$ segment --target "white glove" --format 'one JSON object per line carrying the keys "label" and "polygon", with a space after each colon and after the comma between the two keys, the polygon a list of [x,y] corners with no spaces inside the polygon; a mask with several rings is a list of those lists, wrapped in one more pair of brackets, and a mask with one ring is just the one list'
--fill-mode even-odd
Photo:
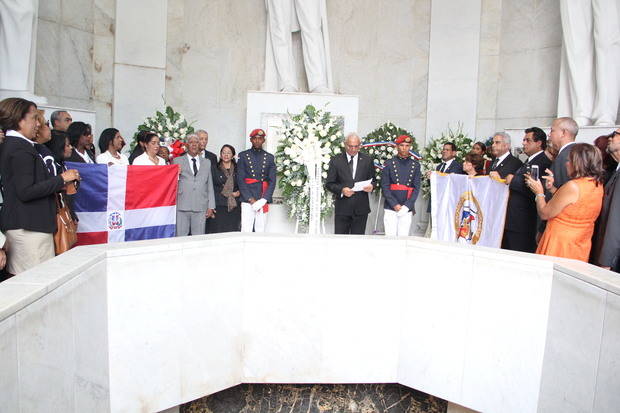
{"label": "white glove", "polygon": [[261,209],[267,202],[263,197],[252,204],[252,207],[254,211],[257,211]]}
{"label": "white glove", "polygon": [[397,213],[397,217],[401,217],[405,215],[410,211],[408,207],[404,206],[402,206],[400,210]]}

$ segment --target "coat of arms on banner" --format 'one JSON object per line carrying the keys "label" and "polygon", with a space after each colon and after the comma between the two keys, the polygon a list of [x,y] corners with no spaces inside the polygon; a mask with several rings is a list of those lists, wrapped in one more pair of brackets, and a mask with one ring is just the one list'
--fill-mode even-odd
{"label": "coat of arms on banner", "polygon": [[480,204],[471,191],[466,191],[460,196],[459,201],[456,207],[454,218],[454,224],[456,241],[461,243],[476,244],[479,240],[481,236],[483,228],[483,215]]}

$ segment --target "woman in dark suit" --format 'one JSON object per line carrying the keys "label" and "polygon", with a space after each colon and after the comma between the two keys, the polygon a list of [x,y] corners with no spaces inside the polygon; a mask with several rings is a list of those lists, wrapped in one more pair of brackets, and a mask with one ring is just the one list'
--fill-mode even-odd
{"label": "woman in dark suit", "polygon": [[55,194],[63,188],[65,183],[80,179],[78,171],[70,170],[56,176],[51,176],[34,146],[34,140],[40,125],[37,119],[37,107],[33,102],[19,98],[9,98],[0,102],[0,127],[5,131],[6,137],[0,157],[0,172],[4,189],[4,205],[0,213],[0,227],[5,233],[7,240],[8,271],[13,274],[18,274],[54,256],[54,248],[53,235],[56,230],[56,207]]}
{"label": "woman in dark suit", "polygon": [[67,130],[70,142],[73,147],[72,155],[66,160],[71,162],[90,163],[96,163],[95,158],[95,152],[91,149],[93,146],[93,141],[92,130],[89,124],[77,121],[72,123]]}
{"label": "woman in dark suit", "polygon": [[212,168],[214,189],[216,204],[215,216],[209,226],[210,233],[214,233],[240,231],[241,214],[238,199],[240,194],[237,182],[237,172],[236,163],[234,157],[236,153],[234,147],[227,144],[221,148],[220,155],[220,159],[216,167]]}

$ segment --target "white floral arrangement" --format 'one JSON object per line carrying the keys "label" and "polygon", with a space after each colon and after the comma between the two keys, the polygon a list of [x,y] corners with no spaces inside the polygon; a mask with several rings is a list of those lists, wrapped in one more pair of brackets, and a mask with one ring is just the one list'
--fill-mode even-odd
{"label": "white floral arrangement", "polygon": [[412,133],[404,129],[399,127],[388,121],[364,137],[361,151],[367,154],[373,159],[373,163],[375,167],[376,177],[376,187],[379,188],[381,183],[381,171],[386,161],[396,155],[398,151],[394,142],[397,137],[403,135],[410,136],[413,140],[410,152],[414,158],[420,160],[420,156],[418,150],[418,145]]}
{"label": "white floral arrangement", "polygon": [[186,119],[181,113],[177,112],[170,106],[166,106],[165,111],[156,111],[155,116],[147,117],[143,123],[138,126],[138,131],[134,136],[134,143],[131,145],[134,146],[139,132],[144,131],[157,133],[163,145],[173,148],[173,144],[178,141],[184,142],[187,136],[194,132],[194,128],[190,125]]}
{"label": "white floral arrangement", "polygon": [[[423,149],[422,156],[423,158],[421,162],[423,174],[427,171],[434,171],[437,166],[442,162],[441,153],[444,144],[451,142],[455,144],[457,149],[456,159],[461,163],[464,158],[472,149],[474,141],[465,134],[462,129],[462,124],[459,124],[455,131],[449,127],[446,131],[442,132],[439,137],[431,138],[427,146]],[[429,179],[423,179],[422,188],[422,194],[427,200],[430,196],[430,183]]]}
{"label": "white floral arrangement", "polygon": [[290,116],[283,121],[284,125],[278,137],[279,142],[275,155],[275,159],[278,178],[278,186],[282,192],[284,203],[289,209],[289,216],[296,219],[301,225],[307,226],[309,222],[310,208],[310,179],[306,165],[314,163],[322,163],[321,184],[321,199],[320,206],[322,218],[330,214],[333,208],[333,196],[324,187],[324,180],[327,176],[331,156],[341,153],[343,140],[342,121],[323,109],[317,110],[313,105],[309,105],[299,114]]}

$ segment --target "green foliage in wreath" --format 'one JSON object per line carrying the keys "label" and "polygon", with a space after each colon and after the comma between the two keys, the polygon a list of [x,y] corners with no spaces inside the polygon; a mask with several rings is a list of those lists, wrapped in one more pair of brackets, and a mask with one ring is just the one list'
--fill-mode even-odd
{"label": "green foliage in wreath", "polygon": [[170,106],[166,106],[164,111],[157,111],[152,117],[147,117],[143,123],[138,126],[137,131],[134,135],[131,145],[132,151],[137,143],[138,134],[142,131],[155,132],[159,137],[162,142],[169,146],[176,140],[184,141],[187,136],[194,133],[194,129],[181,113],[177,112]]}

